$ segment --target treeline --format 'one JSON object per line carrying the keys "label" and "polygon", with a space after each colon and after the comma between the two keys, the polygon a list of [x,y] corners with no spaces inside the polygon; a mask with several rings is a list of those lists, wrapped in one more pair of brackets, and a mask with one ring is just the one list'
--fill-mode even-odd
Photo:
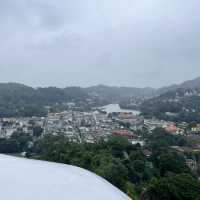
{"label": "treeline", "polygon": [[6,84],[0,84],[0,117],[22,117],[41,116],[45,116],[47,112],[44,106],[49,106],[54,105],[58,103],[72,102],[78,102],[83,101],[89,96],[81,88],[77,87],[70,87],[62,89],[54,87],[44,88],[39,88],[35,89],[21,84],[11,83]]}
{"label": "treeline", "polygon": [[[101,176],[126,193],[134,200],[142,199],[143,200],[161,200],[159,199],[187,200],[200,199],[200,183],[197,179],[200,174],[199,172],[192,172],[186,165],[186,155],[177,152],[169,147],[172,145],[178,146],[179,145],[189,146],[193,145],[183,136],[174,136],[167,133],[162,129],[156,129],[152,134],[146,136],[146,144],[143,148],[138,144],[133,146],[126,138],[116,137],[111,137],[106,141],[100,141],[94,144],[71,142],[64,136],[57,136],[47,135],[41,138],[37,133],[33,136],[19,133],[15,133],[10,139],[0,139],[0,153],[16,154],[25,151],[27,157],[32,158],[56,162],[78,166],[89,170]],[[195,155],[196,160],[200,165],[200,153],[196,152]]]}

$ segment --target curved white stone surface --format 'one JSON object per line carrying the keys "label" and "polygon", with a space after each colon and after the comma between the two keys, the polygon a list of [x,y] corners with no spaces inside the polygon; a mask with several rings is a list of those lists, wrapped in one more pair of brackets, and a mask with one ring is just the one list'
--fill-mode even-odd
{"label": "curved white stone surface", "polygon": [[0,198],[3,200],[130,200],[126,195],[110,184],[105,180],[90,172],[80,168],[67,165],[48,162],[42,161],[31,160],[3,155],[0,155]]}

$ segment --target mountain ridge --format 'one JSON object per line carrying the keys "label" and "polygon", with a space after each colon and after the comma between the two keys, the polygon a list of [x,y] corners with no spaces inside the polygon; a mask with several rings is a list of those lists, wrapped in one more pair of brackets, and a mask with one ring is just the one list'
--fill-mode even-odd
{"label": "mountain ridge", "polygon": [[33,87],[23,84],[15,82],[0,83],[0,87],[7,86],[5,87],[20,88],[27,88],[35,90],[42,89],[54,89],[66,90],[69,89],[78,89],[90,93],[95,91],[96,92],[100,92],[100,93],[104,92],[108,93],[110,89],[111,90],[116,90],[114,91],[115,93],[119,92],[126,93],[126,92],[129,94],[124,94],[125,96],[129,96],[130,94],[134,95],[134,93],[145,96],[165,93],[165,92],[178,89],[179,88],[189,88],[191,89],[200,88],[200,76],[194,79],[188,80],[187,80],[179,84],[174,84],[158,88],[159,89],[156,89],[152,87],[144,87],[124,86],[109,86],[104,84],[100,84],[87,87],[75,86],[67,86],[63,88],[58,87],[54,86],[44,87]]}
{"label": "mountain ridge", "polygon": [[173,84],[168,86],[162,87],[157,90],[158,94],[160,94],[164,93],[168,91],[175,90],[179,88],[193,89],[200,88],[200,77],[197,77],[197,78],[190,80],[185,81],[179,84]]}

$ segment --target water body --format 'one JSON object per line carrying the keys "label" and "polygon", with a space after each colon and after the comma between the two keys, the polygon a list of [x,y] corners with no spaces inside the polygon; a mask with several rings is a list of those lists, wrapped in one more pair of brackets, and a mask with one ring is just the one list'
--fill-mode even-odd
{"label": "water body", "polygon": [[110,104],[101,108],[108,113],[117,112],[129,112],[135,114],[133,115],[138,115],[142,112],[139,111],[127,109],[124,109],[120,108],[119,104]]}

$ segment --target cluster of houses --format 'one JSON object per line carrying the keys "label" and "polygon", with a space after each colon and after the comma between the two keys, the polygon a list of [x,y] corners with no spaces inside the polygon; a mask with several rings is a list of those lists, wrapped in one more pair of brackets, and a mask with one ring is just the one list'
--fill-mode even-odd
{"label": "cluster of houses", "polygon": [[48,134],[57,135],[61,134],[66,135],[69,139],[74,140],[84,141],[92,143],[101,138],[105,138],[111,135],[119,135],[127,138],[132,141],[138,140],[138,136],[133,132],[139,129],[141,130],[144,124],[144,120],[142,118],[131,113],[120,112],[118,113],[107,113],[96,111],[85,112],[75,111],[72,109],[66,111],[57,113],[49,113],[47,117],[17,118],[5,118],[0,120],[0,138],[9,138],[13,133],[18,132],[33,134],[34,127],[40,127],[42,131],[42,135]]}
{"label": "cluster of houses", "polygon": [[176,123],[168,121],[153,119],[145,119],[144,122],[144,128],[151,132],[156,128],[162,128],[166,130],[168,132],[172,134],[177,135],[200,134],[200,124],[195,124],[191,125],[187,123],[184,122],[180,123]]}
{"label": "cluster of houses", "polygon": [[20,131],[26,133],[33,134],[34,127],[40,127],[42,131],[42,135],[48,134],[57,135],[61,134],[66,136],[73,141],[74,140],[84,141],[92,143],[101,138],[105,138],[111,135],[116,135],[128,138],[131,142],[143,144],[138,135],[136,134],[138,130],[142,130],[145,129],[151,132],[156,128],[164,128],[168,132],[172,134],[177,134],[196,133],[194,134],[200,133],[200,124],[196,124],[192,125],[188,132],[188,123],[183,123],[177,124],[161,120],[151,119],[145,119],[142,117],[131,112],[111,112],[109,113],[98,110],[89,111],[85,112],[72,109],[69,109],[63,112],[53,113],[49,113],[47,117],[18,118],[8,118],[0,119],[0,138],[9,137],[15,132],[19,132]]}
{"label": "cluster of houses", "polygon": [[[101,138],[105,138],[111,135],[117,135],[117,134],[121,136],[126,137],[130,140],[136,139],[136,135],[134,134],[133,130],[141,129],[143,125],[143,120],[140,119],[132,114],[128,113],[113,113],[111,115],[97,111],[91,112],[85,112],[75,111],[69,110],[71,111],[67,111],[59,113],[50,114],[46,120],[44,130],[44,134],[48,133],[49,134],[64,134],[73,140],[77,140],[89,142],[94,142]],[[126,125],[128,122],[132,128],[132,129],[126,127]]]}
{"label": "cluster of houses", "polygon": [[33,134],[34,128],[35,127],[40,127],[42,128],[44,126],[45,118],[38,117],[34,117],[32,118],[4,118],[0,119],[0,138],[9,138],[13,133],[17,132],[21,132],[29,134]]}

